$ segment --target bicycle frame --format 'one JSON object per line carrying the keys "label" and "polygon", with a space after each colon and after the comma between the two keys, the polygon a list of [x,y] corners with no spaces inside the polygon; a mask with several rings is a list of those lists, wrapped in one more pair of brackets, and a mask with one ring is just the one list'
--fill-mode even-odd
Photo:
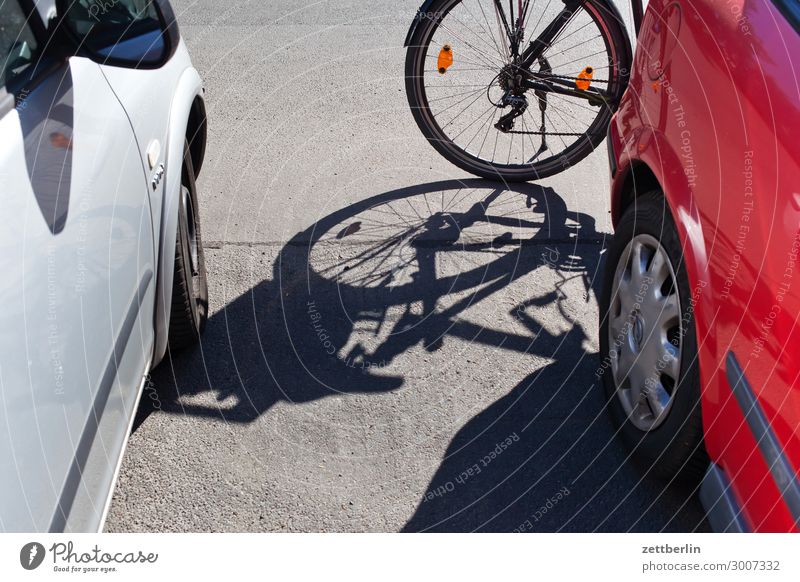
{"label": "bicycle frame", "polygon": [[[522,71],[528,71],[540,59],[543,54],[552,44],[571,19],[576,10],[582,6],[585,0],[562,0],[564,7],[545,28],[536,39],[531,40],[528,46],[518,58],[517,65]],[[539,74],[537,79],[524,79],[523,86],[527,89],[542,91],[583,98],[593,104],[600,105],[607,102],[605,92],[595,89],[577,90],[570,84],[558,79]],[[516,28],[523,19],[523,13],[527,14],[528,0],[523,4],[520,0],[518,5],[521,11],[517,25],[511,26],[506,25],[515,55],[519,47],[513,45],[515,38],[520,35]],[[635,33],[638,35],[643,14],[643,0],[630,0],[633,16]],[[503,23],[507,22],[501,0],[494,0],[495,7]],[[513,0],[509,4],[510,17],[513,22]]]}
{"label": "bicycle frame", "polygon": [[[477,17],[465,5],[461,13],[466,22],[473,21],[488,38],[483,40],[483,49],[473,46],[442,22],[463,0],[426,0],[417,11],[406,38],[406,90],[415,120],[433,146],[449,160],[466,170],[485,178],[537,179],[558,173],[596,148],[605,136],[607,124],[626,89],[632,58],[630,36],[615,0],[490,0],[483,2]],[[474,90],[436,99],[461,98],[445,111],[472,99],[443,126],[439,125],[427,99],[427,72],[445,74],[452,63],[453,37],[474,55],[463,61],[469,65],[455,70],[482,71],[483,79],[467,77],[467,81],[478,84],[461,85]],[[457,143],[444,130],[481,97],[481,91],[489,102],[485,112],[481,113],[455,137],[484,120],[465,147]],[[503,138],[503,147],[509,147],[506,162],[495,162],[494,155],[499,134],[495,136],[495,147],[489,150],[490,160],[466,150],[485,128],[481,149],[492,127],[509,137]],[[530,137],[531,152],[525,152],[526,138],[517,138],[517,154],[511,162],[514,134],[542,136],[538,150]],[[555,125],[547,111],[552,107],[579,121],[579,132],[559,114]],[[634,26],[638,29],[641,24],[642,0],[629,0],[633,8]],[[437,57],[430,49],[440,47],[436,70],[427,70],[425,59]],[[558,43],[593,24],[594,28],[573,39],[568,49]],[[564,58],[558,57],[568,50],[586,48],[582,57],[573,53]],[[453,21],[471,30],[455,13]],[[558,138],[554,150],[547,140],[550,136]],[[444,39],[434,36],[441,25]],[[475,19],[482,15],[485,26]],[[532,105],[536,106],[537,112],[528,112]],[[578,138],[567,144],[564,138]],[[561,97],[573,98],[565,103]]]}
{"label": "bicycle frame", "polygon": [[[422,19],[430,18],[432,5],[435,0],[424,0],[423,4],[418,8],[417,13],[407,34],[403,46],[406,47],[410,46],[413,37],[417,26]],[[643,16],[643,0],[629,0],[632,10],[634,28],[636,36],[638,34]],[[617,9],[609,0],[609,7],[619,15]]]}
{"label": "bicycle frame", "polygon": [[[553,42],[569,21],[576,10],[583,4],[586,0],[562,0],[565,6],[536,39],[530,41],[529,45],[520,57],[519,66],[525,68],[530,68]],[[638,34],[643,16],[643,0],[630,0],[633,16],[635,33]],[[497,9],[504,14],[504,10],[500,0],[494,0]]]}
{"label": "bicycle frame", "polygon": [[[561,0],[565,6],[545,28],[536,39],[531,40],[521,55],[517,54],[520,47],[516,46],[519,22],[515,22],[513,12],[514,0],[509,1],[507,15],[501,0],[494,0],[495,10],[512,46],[518,69],[522,71],[529,71],[536,62],[553,42],[568,23],[576,10],[581,7],[586,0]],[[561,79],[538,73],[535,79],[527,78],[523,80],[523,88],[583,98],[596,105],[608,103],[605,92],[594,88],[583,90],[577,90],[572,83],[566,83]],[[419,9],[403,46],[409,46],[417,25],[421,19],[431,17],[430,9],[434,0],[426,0]],[[638,35],[643,16],[643,0],[629,0],[632,12],[635,34]],[[526,14],[529,7],[529,0],[516,0],[520,15]],[[611,0],[606,0],[608,10],[612,11],[620,21],[622,17]]]}

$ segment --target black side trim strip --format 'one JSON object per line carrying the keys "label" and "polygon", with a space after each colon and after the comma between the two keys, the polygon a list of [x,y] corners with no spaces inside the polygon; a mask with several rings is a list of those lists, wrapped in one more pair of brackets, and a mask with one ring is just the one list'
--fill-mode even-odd
{"label": "black side trim strip", "polygon": [[57,508],[49,529],[50,532],[63,532],[80,485],[83,472],[110,394],[117,376],[117,369],[134,327],[146,291],[153,278],[153,271],[147,270],[129,307],[119,333],[115,342],[113,351],[104,371],[95,400],[75,451],[75,455],[60,496]]}
{"label": "black side trim strip", "polygon": [[776,485],[781,492],[784,500],[792,515],[796,526],[800,527],[800,481],[794,471],[770,425],[738,361],[732,352],[728,352],[726,360],[726,376],[739,405],[758,444],[760,450],[769,468]]}
{"label": "black side trim strip", "polygon": [[740,508],[730,488],[730,484],[721,468],[714,463],[710,463],[709,467],[703,479],[700,490],[700,500],[706,512],[708,520],[714,532],[721,533],[744,533],[748,531],[748,527],[741,512]]}
{"label": "black side trim strip", "polygon": [[797,0],[773,0],[773,3],[787,20],[795,29],[800,34],[800,4],[797,3]]}

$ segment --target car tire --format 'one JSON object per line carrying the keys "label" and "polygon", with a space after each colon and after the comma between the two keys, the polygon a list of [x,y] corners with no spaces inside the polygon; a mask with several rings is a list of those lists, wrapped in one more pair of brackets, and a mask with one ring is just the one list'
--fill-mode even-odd
{"label": "car tire", "polygon": [[692,300],[681,244],[666,199],[660,191],[653,191],[636,198],[621,218],[608,251],[601,297],[600,349],[602,378],[609,411],[622,439],[649,474],[662,478],[700,479],[707,467],[708,458],[704,448],[700,398],[700,383]]}
{"label": "car tire", "polygon": [[200,226],[199,207],[193,166],[188,143],[184,142],[184,149],[175,251],[174,272],[168,344],[170,352],[191,346],[197,343],[205,327],[208,316],[208,292],[206,271]]}

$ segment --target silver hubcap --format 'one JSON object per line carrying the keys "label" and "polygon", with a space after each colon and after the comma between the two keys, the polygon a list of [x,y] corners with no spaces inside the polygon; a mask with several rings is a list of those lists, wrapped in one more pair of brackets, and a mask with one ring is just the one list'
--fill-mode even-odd
{"label": "silver hubcap", "polygon": [[614,278],[608,330],[611,367],[619,398],[631,422],[642,431],[649,431],[660,425],[668,415],[679,380],[683,339],[680,303],[676,276],[668,256],[658,240],[649,235],[641,234],[634,237],[625,248],[617,265]]}

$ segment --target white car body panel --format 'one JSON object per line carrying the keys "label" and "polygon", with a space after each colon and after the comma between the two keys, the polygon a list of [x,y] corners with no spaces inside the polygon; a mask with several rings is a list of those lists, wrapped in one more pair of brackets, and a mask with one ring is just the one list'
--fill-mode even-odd
{"label": "white car body panel", "polygon": [[[151,318],[155,260],[148,194],[134,136],[124,110],[114,97],[97,64],[76,56],[32,91],[18,107],[1,120],[3,185],[0,270],[11,275],[0,288],[3,329],[16,331],[0,335],[0,377],[3,405],[0,409],[0,423],[9,433],[0,443],[0,465],[16,469],[0,473],[4,519],[30,530],[63,529],[64,513],[68,514],[86,463],[87,449],[97,434],[92,412],[98,405],[103,415],[129,416],[134,406],[131,395],[139,385],[143,363],[123,358],[128,337],[137,320]],[[103,443],[109,455],[114,455],[123,443],[117,438]],[[140,339],[147,351],[154,341],[150,325]]]}
{"label": "white car body panel", "polygon": [[[153,142],[158,142],[161,155],[158,162],[149,170],[149,184],[160,163],[164,163],[166,170],[164,178],[155,190],[151,189],[153,220],[160,234],[157,249],[162,249],[158,271],[156,319],[156,343],[154,353],[154,365],[161,361],[166,351],[168,326],[170,315],[173,271],[171,267],[174,258],[172,254],[177,228],[177,196],[164,196],[164,192],[177,193],[180,187],[183,140],[187,133],[187,123],[193,101],[203,96],[202,80],[192,65],[186,46],[182,41],[171,60],[163,67],[158,69],[133,71],[104,66],[103,71],[129,115],[139,142],[140,150],[144,166],[149,168],[148,149]],[[158,87],[158,92],[163,98],[154,98],[153,87]]]}
{"label": "white car body panel", "polygon": [[[181,41],[171,58],[159,68],[142,70],[98,64],[84,57],[73,56],[23,93],[17,93],[14,109],[0,108],[0,273],[0,430],[0,531],[98,531],[102,526],[147,373],[166,350],[174,262],[183,147],[193,103],[202,97],[202,84]],[[37,0],[36,7],[44,18],[53,14],[54,0]],[[0,81],[0,106],[9,102]]]}

